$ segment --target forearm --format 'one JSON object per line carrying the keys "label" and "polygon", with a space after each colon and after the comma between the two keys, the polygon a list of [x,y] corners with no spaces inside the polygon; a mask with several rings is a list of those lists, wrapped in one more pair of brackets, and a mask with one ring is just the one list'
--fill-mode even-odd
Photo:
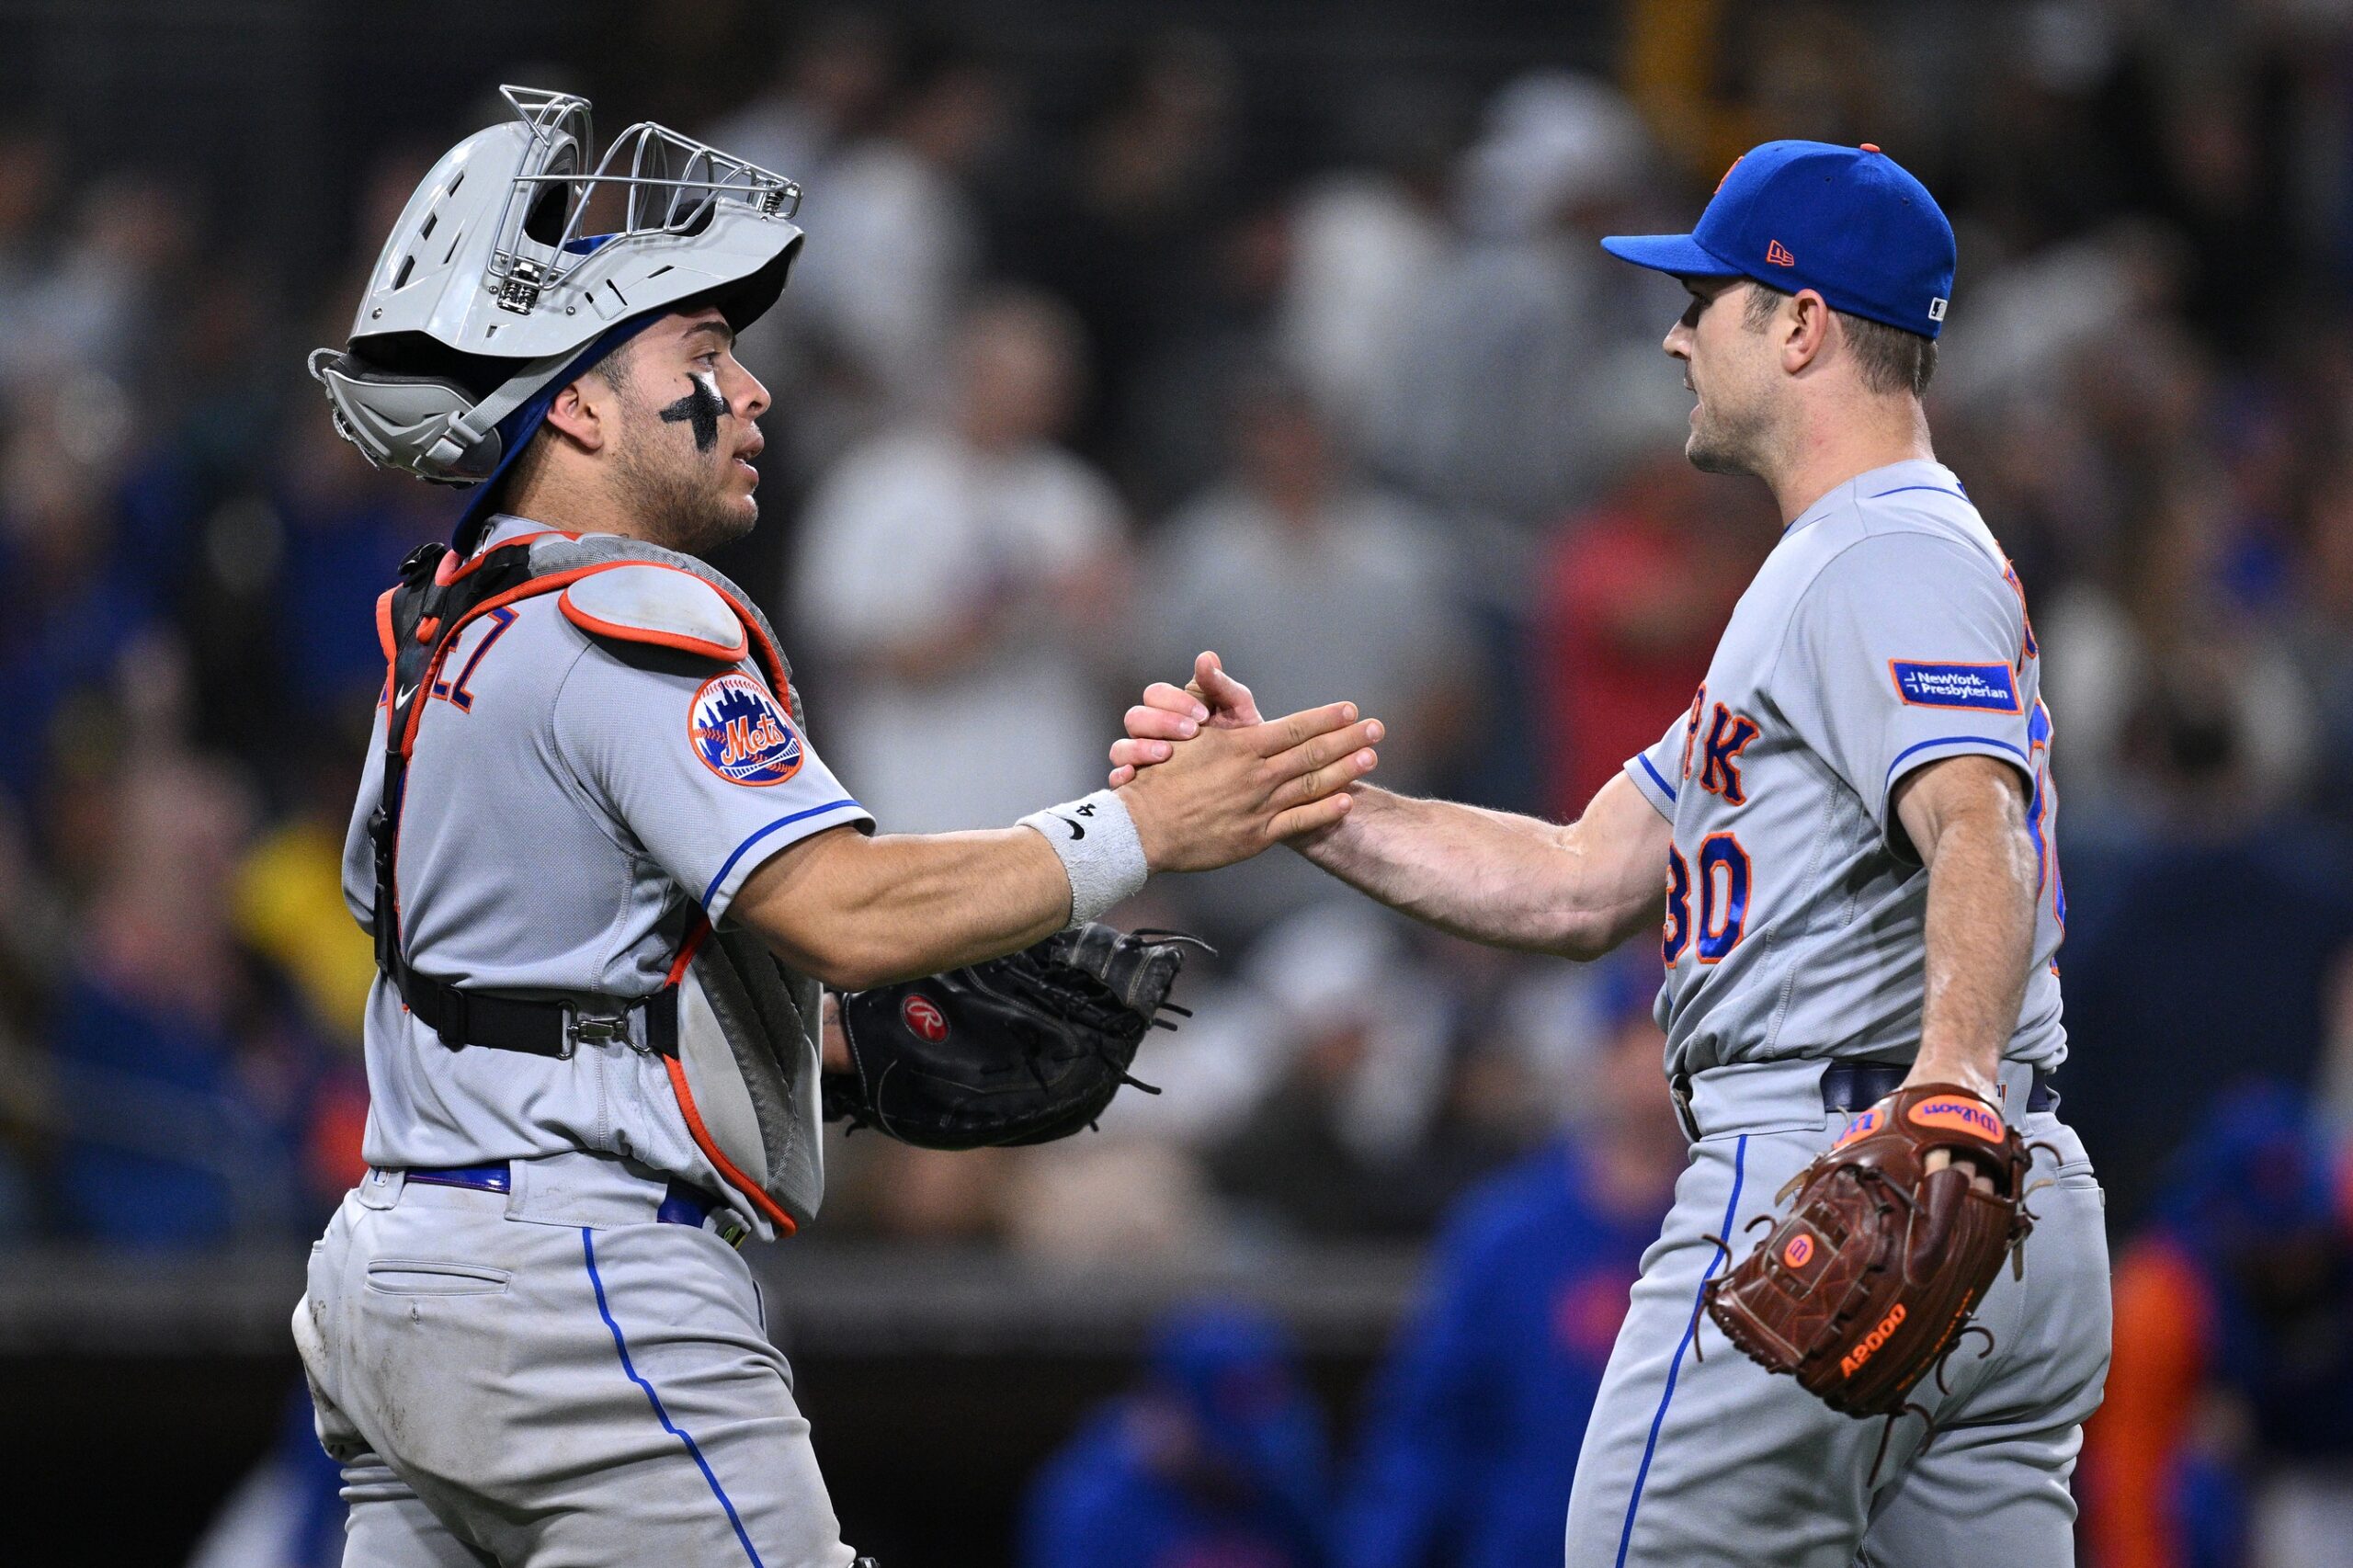
{"label": "forearm", "polygon": [[1027,947],[1061,928],[1070,917],[1070,878],[1043,835],[1027,826],[1007,829],[839,841],[814,856],[790,851],[760,868],[739,898],[737,914],[790,964],[839,990],[861,989],[972,964]]}
{"label": "forearm", "polygon": [[1921,1042],[1911,1081],[1957,1084],[1992,1096],[1997,1085],[2000,1060],[2019,1019],[2035,927],[2036,866],[2029,840],[2006,821],[1983,815],[1953,823],[1941,833],[1930,869],[1926,932],[1926,981]]}
{"label": "forearm", "polygon": [[[1353,811],[1336,829],[1302,845],[1302,853],[1326,871],[1387,905],[1450,934],[1491,945],[1591,960],[1608,951],[1646,924],[1655,925],[1663,881],[1665,824],[1637,798],[1641,817],[1626,819],[1606,792],[1574,827],[1459,803],[1401,796],[1358,783]],[[1655,825],[1658,846],[1645,844],[1644,819]]]}

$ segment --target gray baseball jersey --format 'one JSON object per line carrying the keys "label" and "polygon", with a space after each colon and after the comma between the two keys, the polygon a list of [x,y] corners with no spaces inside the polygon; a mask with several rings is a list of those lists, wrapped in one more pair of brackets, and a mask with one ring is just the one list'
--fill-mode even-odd
{"label": "gray baseball jersey", "polygon": [[[1657,1568],[1762,1562],[1804,1568],[2071,1562],[2074,1507],[2068,1486],[2084,1420],[2097,1404],[2108,1361],[2109,1310],[2101,1191],[2079,1140],[2050,1109],[2032,1109],[2031,1083],[2065,1054],[2053,956],[2063,917],[2038,653],[2017,578],[1949,470],[1914,460],[1859,475],[1793,521],[1740,601],[1688,713],[1625,771],[1673,826],[1659,1013],[1672,1074],[1688,1074],[1692,1161],[1634,1292],[1585,1436],[1567,1519],[1567,1568]],[[2025,775],[2041,881],[2033,969],[2002,1074],[2001,1101],[2034,1148],[2040,1221],[2026,1245],[2023,1278],[2004,1272],[1974,1316],[1993,1343],[1914,1392],[1933,1421],[1855,1422],[1737,1354],[1701,1310],[1705,1288],[1789,1178],[1828,1147],[1849,1118],[1824,1096],[1823,1058],[1907,1059],[1916,1051],[1924,982],[1927,878],[1892,812],[1890,796],[1905,774],[1938,757],[1996,756]]]}
{"label": "gray baseball jersey", "polygon": [[[422,713],[401,812],[396,873],[406,955],[420,972],[474,988],[577,1001],[597,1014],[659,990],[696,915],[719,920],[753,870],[775,854],[821,830],[873,821],[835,780],[747,661],[736,665],[589,634],[543,595],[493,611],[461,633]],[[637,1041],[586,1042],[568,1060],[479,1048],[452,1051],[405,1010],[396,990],[380,975],[364,1021],[370,1106],[362,1150],[369,1165],[385,1169],[470,1165],[578,1152],[623,1156],[714,1193],[728,1189],[688,1132],[663,1062]],[[380,795],[383,756],[375,739],[345,849],[344,892],[362,926],[371,925],[374,878],[366,823]],[[483,547],[539,530],[526,519],[498,517]]]}
{"label": "gray baseball jersey", "polygon": [[2008,1059],[2051,1069],[2066,1051],[2054,955],[2062,937],[2065,900],[2056,860],[2050,714],[2040,700],[2038,651],[2017,576],[1950,470],[1931,461],[1907,461],[1867,472],[1828,493],[1790,524],[1739,602],[1690,709],[1655,745],[1627,762],[1627,776],[1674,825],[1657,1019],[1666,1033],[1669,1074],[1795,1056],[1907,1060],[1916,1049],[1924,985],[1927,878],[1889,804],[1904,775],[1938,759],[1970,754],[1995,756],[2025,774],[2041,875],[2033,963]]}

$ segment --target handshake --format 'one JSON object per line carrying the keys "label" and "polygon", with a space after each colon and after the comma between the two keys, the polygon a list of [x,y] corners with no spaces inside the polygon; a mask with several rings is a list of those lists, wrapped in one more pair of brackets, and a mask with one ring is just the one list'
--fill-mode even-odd
{"label": "handshake", "polygon": [[1352,806],[1348,787],[1373,769],[1383,728],[1378,719],[1359,718],[1354,703],[1336,703],[1268,721],[1262,718],[1249,690],[1225,673],[1215,653],[1199,654],[1192,682],[1184,687],[1155,682],[1126,716],[1126,736],[1112,746],[1110,782],[1128,807],[1151,870],[1208,870],[1249,858],[1275,843],[1320,835],[1339,824]]}

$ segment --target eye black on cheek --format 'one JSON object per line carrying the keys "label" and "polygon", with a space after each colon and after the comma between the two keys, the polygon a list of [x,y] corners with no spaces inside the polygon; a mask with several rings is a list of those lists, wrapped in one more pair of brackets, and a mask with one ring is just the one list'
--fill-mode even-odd
{"label": "eye black on cheek", "polygon": [[658,412],[664,423],[690,422],[698,451],[707,454],[716,448],[719,420],[727,413],[727,403],[717,389],[715,377],[705,371],[689,372],[690,391],[684,396]]}

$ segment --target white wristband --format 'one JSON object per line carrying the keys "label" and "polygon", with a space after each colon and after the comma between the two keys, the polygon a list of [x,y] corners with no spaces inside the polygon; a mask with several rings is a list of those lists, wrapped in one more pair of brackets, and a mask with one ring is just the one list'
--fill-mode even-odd
{"label": "white wristband", "polygon": [[1101,790],[1081,799],[1025,816],[1017,824],[1042,834],[1062,861],[1072,889],[1071,927],[1093,921],[1144,887],[1149,872],[1142,843],[1125,802],[1111,790]]}

